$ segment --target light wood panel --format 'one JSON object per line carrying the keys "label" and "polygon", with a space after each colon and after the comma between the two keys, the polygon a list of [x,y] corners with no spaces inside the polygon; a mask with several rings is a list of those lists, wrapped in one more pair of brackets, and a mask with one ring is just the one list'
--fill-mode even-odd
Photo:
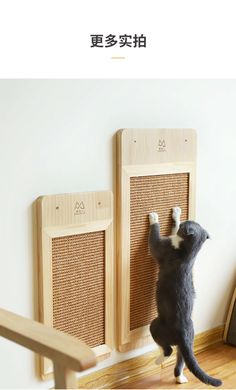
{"label": "light wood panel", "polygon": [[165,128],[159,129],[123,129],[118,132],[118,136],[120,139],[119,162],[122,166],[127,165],[147,165],[167,163],[173,163],[177,162],[182,163],[196,160],[196,132],[192,129],[169,129]]}
{"label": "light wood panel", "polygon": [[[92,345],[95,353],[99,360],[108,357],[114,344],[114,277],[113,254],[113,197],[111,191],[96,192],[54,195],[40,197],[37,202],[39,265],[39,297],[40,321],[50,326],[54,326],[71,334],[77,334],[79,338],[83,337],[83,329],[86,330],[87,337],[86,341]],[[81,316],[81,312],[76,305],[85,304],[86,300],[86,288],[83,288],[83,297],[78,296],[80,280],[79,270],[83,271],[85,277],[90,278],[86,286],[92,285],[89,292],[90,296],[91,289],[101,288],[105,290],[100,294],[99,303],[92,312],[95,316],[94,321],[96,321],[96,312],[105,300],[102,309],[104,333],[104,342],[99,343],[98,337],[93,343],[92,336],[97,330],[91,331],[89,336],[85,322],[87,317]],[[41,375],[43,379],[51,378],[52,366],[50,361],[43,359],[41,363]],[[99,266],[99,273],[104,272],[102,284],[96,284],[96,269]],[[73,315],[71,302],[75,310],[76,317],[67,321],[63,316]],[[82,320],[84,328],[76,329],[75,322],[79,325]],[[64,308],[62,302],[56,302],[64,297],[67,297]],[[96,236],[100,246],[96,252]],[[85,242],[85,254],[80,253]],[[97,256],[103,256],[100,260],[100,267],[97,261]],[[55,287],[55,283],[62,283],[59,289]],[[86,261],[88,265],[88,273],[86,273]],[[84,306],[88,312],[90,306]],[[91,321],[87,326],[93,326]],[[100,248],[103,242],[104,248]],[[71,275],[66,274],[71,271]],[[73,295],[75,299],[71,300]]]}
{"label": "light wood panel", "polygon": [[[130,270],[131,262],[131,249],[132,245],[131,240],[131,192],[130,183],[133,178],[158,177],[165,175],[175,175],[188,174],[188,219],[194,219],[195,213],[195,174],[196,152],[196,134],[194,130],[190,129],[125,129],[119,131],[117,135],[117,259],[118,289],[120,293],[118,297],[118,326],[119,334],[118,338],[119,350],[123,352],[136,348],[141,347],[152,341],[149,331],[149,325],[141,326],[135,329],[132,329],[130,318],[130,302],[131,274]],[[147,219],[149,210],[145,204],[146,209]],[[149,235],[146,231],[146,241]],[[165,212],[170,214],[170,209]],[[173,204],[170,208],[178,205]],[[153,284],[155,288],[155,280]]]}

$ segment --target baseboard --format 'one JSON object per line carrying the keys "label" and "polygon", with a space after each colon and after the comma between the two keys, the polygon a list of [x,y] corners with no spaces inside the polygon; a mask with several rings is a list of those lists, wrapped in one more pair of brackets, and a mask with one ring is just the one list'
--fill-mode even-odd
{"label": "baseboard", "polygon": [[[118,388],[122,385],[127,385],[131,382],[145,378],[148,375],[157,374],[161,367],[157,367],[154,362],[157,354],[156,350],[142,355],[116,364],[112,366],[95,372],[79,379],[78,388],[89,389],[100,389],[105,388],[109,389]],[[195,336],[194,349],[195,354],[199,353],[215,343],[222,341],[224,325],[219,327],[206,331]],[[166,367],[175,361],[175,351],[165,364]]]}

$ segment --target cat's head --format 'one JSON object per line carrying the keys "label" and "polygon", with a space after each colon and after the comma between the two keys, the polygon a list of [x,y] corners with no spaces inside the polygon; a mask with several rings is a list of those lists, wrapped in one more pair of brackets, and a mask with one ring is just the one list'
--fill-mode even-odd
{"label": "cat's head", "polygon": [[201,227],[201,225],[196,222],[192,221],[186,221],[182,223],[181,223],[178,230],[177,235],[181,237],[189,246],[193,246],[198,248],[199,249],[205,241],[209,238],[210,238],[208,233],[205,229]]}

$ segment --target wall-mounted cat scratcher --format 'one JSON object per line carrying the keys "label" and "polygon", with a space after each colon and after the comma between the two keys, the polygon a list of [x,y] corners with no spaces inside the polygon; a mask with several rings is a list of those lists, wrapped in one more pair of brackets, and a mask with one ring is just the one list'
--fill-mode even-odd
{"label": "wall-mounted cat scratcher", "polygon": [[171,235],[171,207],[180,206],[182,210],[181,220],[194,219],[195,201],[195,189],[196,133],[191,129],[125,129],[118,132],[117,146],[118,173],[117,194],[118,221],[117,244],[118,265],[119,347],[119,351],[125,351],[142,346],[152,341],[149,331],[149,325],[152,319],[156,317],[155,290],[157,275],[157,267],[149,254],[148,245],[148,232],[149,228],[148,213],[158,211],[162,235]]}
{"label": "wall-mounted cat scratcher", "polygon": [[[108,357],[113,343],[113,310],[114,305],[113,298],[113,235],[112,230],[113,208],[112,192],[92,192],[88,193],[69,194],[46,196],[39,198],[37,202],[39,251],[40,321],[48,325],[74,336],[88,344],[100,358]],[[41,372],[43,378],[47,378],[47,374],[53,371],[50,360],[42,359]]]}

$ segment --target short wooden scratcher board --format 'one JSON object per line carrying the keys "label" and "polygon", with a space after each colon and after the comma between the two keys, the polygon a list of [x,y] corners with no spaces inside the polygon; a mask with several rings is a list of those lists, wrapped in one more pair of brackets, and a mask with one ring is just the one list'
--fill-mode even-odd
{"label": "short wooden scratcher board", "polygon": [[171,234],[171,207],[180,206],[182,210],[181,221],[194,217],[194,192],[196,148],[196,138],[193,130],[183,129],[126,129],[118,133],[117,147],[118,157],[118,199],[117,203],[118,217],[117,247],[118,265],[118,291],[122,292],[118,295],[119,307],[118,323],[119,335],[119,351],[126,351],[146,344],[152,341],[149,332],[149,323],[156,317],[155,290],[156,281],[158,276],[158,269],[149,252],[148,245],[148,235],[149,227],[148,214],[153,211],[158,212],[161,230],[161,234],[165,236]]}
{"label": "short wooden scratcher board", "polygon": [[[114,308],[113,295],[113,238],[112,233],[113,201],[111,192],[93,192],[87,193],[56,195],[42,197],[37,200],[38,211],[39,267],[40,281],[40,321],[48,325],[52,326],[81,340],[89,345],[100,359],[109,356],[113,343],[113,312]],[[42,358],[41,371],[42,377],[46,379],[52,370],[50,361]]]}

